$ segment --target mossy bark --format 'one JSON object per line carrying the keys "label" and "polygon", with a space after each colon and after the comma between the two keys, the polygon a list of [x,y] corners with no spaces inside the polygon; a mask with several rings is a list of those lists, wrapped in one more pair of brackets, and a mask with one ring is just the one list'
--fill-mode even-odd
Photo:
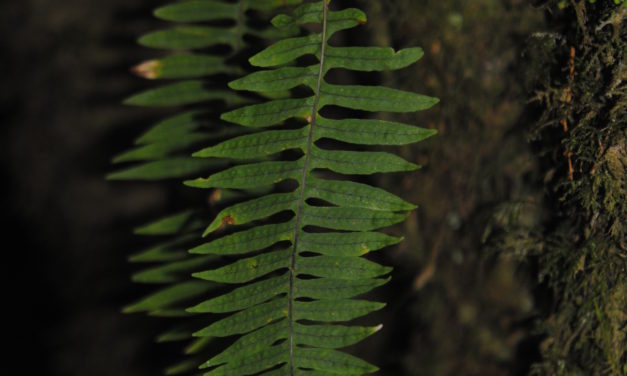
{"label": "mossy bark", "polygon": [[627,346],[625,330],[627,299],[627,253],[624,222],[627,217],[627,150],[626,87],[624,81],[626,74],[624,56],[627,32],[623,24],[627,8],[612,1],[598,1],[594,3],[572,0],[566,8],[548,7],[551,32],[534,34],[530,40],[529,57],[532,67],[543,67],[529,83],[533,88],[532,101],[541,114],[531,133],[531,137],[542,165],[542,176],[546,190],[545,203],[550,209],[550,216],[536,232],[534,251],[528,255],[538,263],[538,280],[551,296],[541,309],[538,327],[546,337],[541,344],[542,361],[533,366],[533,374],[550,375],[621,375],[627,372],[625,360]]}

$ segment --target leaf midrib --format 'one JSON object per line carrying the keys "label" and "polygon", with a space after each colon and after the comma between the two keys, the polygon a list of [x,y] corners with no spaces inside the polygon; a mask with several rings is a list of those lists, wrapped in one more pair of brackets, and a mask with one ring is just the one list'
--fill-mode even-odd
{"label": "leaf midrib", "polygon": [[288,296],[288,319],[289,365],[290,375],[294,376],[294,345],[293,341],[294,311],[294,288],[295,270],[300,229],[300,225],[303,214],[304,201],[306,188],[306,181],[308,173],[310,157],[314,138],[314,130],[321,90],[321,86],[324,74],[324,66],[326,43],[328,5],[326,0],[322,0],[323,12],[321,46],[319,68],[314,101],[312,106],[310,126],[308,137],[302,174],[294,232],[294,240],[290,263],[290,276]]}

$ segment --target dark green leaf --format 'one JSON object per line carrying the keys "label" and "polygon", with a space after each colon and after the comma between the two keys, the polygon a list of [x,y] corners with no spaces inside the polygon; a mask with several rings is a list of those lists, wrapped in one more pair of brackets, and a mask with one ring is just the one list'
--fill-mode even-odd
{"label": "dark green leaf", "polygon": [[172,21],[187,22],[209,21],[219,19],[236,19],[238,16],[238,4],[226,3],[220,1],[202,0],[194,0],[190,1],[180,2],[158,8],[154,11],[155,16],[164,20]]}
{"label": "dark green leaf", "polygon": [[229,29],[198,26],[182,26],[171,29],[156,31],[142,36],[137,42],[146,47],[166,49],[191,49],[204,48],[219,44],[227,44],[232,45],[236,43],[237,35],[233,29]]}
{"label": "dark green leaf", "polygon": [[246,100],[229,91],[223,90],[218,90],[208,87],[205,82],[196,80],[185,81],[156,88],[135,95],[127,99],[124,103],[130,105],[154,107],[169,106],[179,106],[214,100],[221,100],[231,105],[235,104],[244,103]]}
{"label": "dark green leaf", "polygon": [[222,319],[195,333],[194,336],[212,336],[223,337],[238,334],[246,333],[286,317],[288,313],[287,308],[287,299],[283,298],[279,298],[269,302],[250,307],[244,310]]}
{"label": "dark green leaf", "polygon": [[174,158],[163,160],[150,162],[141,164],[106,175],[108,180],[144,180],[148,181],[165,179],[182,178],[203,173],[212,169],[223,166],[226,162],[213,159],[181,158]]}
{"label": "dark green leaf", "polygon": [[215,285],[211,283],[202,281],[192,281],[173,285],[150,295],[136,303],[124,308],[124,313],[130,313],[152,311],[157,311],[169,308],[177,304],[185,302],[191,298],[199,296],[214,288]]}
{"label": "dark green leaf", "polygon": [[305,206],[303,213],[303,224],[321,227],[336,230],[359,231],[369,231],[393,225],[406,219],[407,214],[389,212],[358,208],[328,207],[317,207]]}
{"label": "dark green leaf", "polygon": [[281,241],[292,241],[294,234],[295,221],[294,220],[284,223],[258,226],[248,230],[238,232],[201,245],[190,250],[191,253],[205,254],[232,255],[243,254],[253,252],[268,247]]}
{"label": "dark green leaf", "polygon": [[291,251],[289,249],[270,252],[240,260],[223,267],[211,270],[195,273],[193,275],[194,277],[206,280],[224,283],[242,283],[250,281],[266,275],[271,272],[281,269],[287,268],[290,264],[291,255]]}
{"label": "dark green leaf", "polygon": [[236,188],[241,189],[257,187],[261,185],[267,185],[279,182],[288,179],[295,179],[299,177],[302,170],[302,161],[294,161],[286,162],[282,161],[280,162],[266,162],[256,163],[234,167],[213,175],[205,179],[201,178],[185,182],[186,185],[198,188]]}
{"label": "dark green leaf", "polygon": [[404,124],[380,120],[364,119],[356,119],[336,120],[326,119],[319,116],[316,121],[315,132],[317,138],[329,138],[353,144],[372,145],[403,145],[424,140],[436,134],[436,130],[421,128]]}

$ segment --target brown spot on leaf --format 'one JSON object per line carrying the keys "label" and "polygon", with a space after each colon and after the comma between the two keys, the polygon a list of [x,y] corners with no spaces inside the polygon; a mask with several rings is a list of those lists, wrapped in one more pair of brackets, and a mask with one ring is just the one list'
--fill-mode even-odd
{"label": "brown spot on leaf", "polygon": [[223,229],[228,225],[234,225],[235,223],[235,219],[230,215],[226,215],[226,216],[222,218],[222,220],[220,228]]}

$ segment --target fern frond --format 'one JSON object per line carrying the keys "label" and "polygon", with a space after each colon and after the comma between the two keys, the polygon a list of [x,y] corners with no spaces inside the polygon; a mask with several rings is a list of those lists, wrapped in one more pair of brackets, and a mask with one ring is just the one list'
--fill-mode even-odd
{"label": "fern frond", "polygon": [[[136,140],[133,148],[120,154],[113,159],[114,164],[124,164],[123,168],[108,175],[109,180],[135,180],[152,181],[181,179],[227,167],[230,163],[224,158],[199,159],[190,157],[191,152],[206,144],[249,133],[247,128],[227,126],[219,118],[220,113],[235,106],[255,101],[228,89],[226,82],[243,74],[246,70],[239,61],[238,54],[249,47],[244,38],[248,34],[260,37],[267,35],[285,36],[290,30],[268,33],[266,29],[251,28],[249,10],[265,12],[287,5],[300,3],[300,0],[241,0],[237,2],[212,0],[193,0],[166,5],[155,10],[155,16],[175,26],[151,32],[139,38],[138,43],[146,47],[165,50],[164,56],[138,64],[132,71],[141,77],[157,82],[158,86],[132,96],[124,104],[143,107],[185,107],[185,111],[157,123]],[[135,234],[157,238],[157,244],[129,257],[129,261],[148,266],[133,275],[133,281],[158,286],[157,290],[123,309],[129,313],[142,312],[161,317],[177,317],[182,324],[159,335],[156,341],[164,342],[192,340],[183,351],[192,357],[167,369],[165,374],[180,374],[192,372],[203,362],[199,358],[211,342],[210,338],[193,339],[191,334],[199,328],[186,308],[200,302],[202,298],[216,288],[218,284],[192,279],[191,274],[215,265],[219,255],[192,255],[186,251],[198,245],[209,209],[201,203],[194,203],[194,209],[171,215],[136,229]],[[212,207],[247,197],[253,197],[265,192],[265,188],[257,186],[248,191],[214,190],[209,198]]]}
{"label": "fern frond", "polygon": [[[198,188],[245,189],[279,183],[276,192],[230,206],[221,211],[206,229],[204,235],[214,239],[192,249],[191,253],[212,256],[239,256],[237,260],[193,274],[199,279],[234,286],[230,291],[194,306],[188,313],[232,313],[193,334],[202,338],[240,336],[233,344],[205,363],[206,375],[287,375],[319,374],[360,375],[376,371],[377,367],[338,350],[361,340],[378,331],[382,326],[365,327],[345,325],[349,321],[382,308],[386,304],[354,298],[388,282],[391,269],[361,257],[401,240],[375,231],[403,221],[415,206],[388,192],[365,184],[337,178],[337,174],[351,177],[378,173],[411,171],[420,167],[391,153],[328,148],[323,140],[333,140],[356,145],[403,145],[423,140],[433,135],[435,131],[383,120],[325,117],[320,112],[327,106],[366,111],[410,112],[428,109],[439,101],[435,98],[379,86],[339,85],[326,83],[325,76],[330,70],[339,68],[356,71],[378,71],[403,68],[421,59],[422,49],[410,48],[395,52],[388,48],[330,46],[328,41],[334,33],[366,23],[366,15],[358,9],[330,10],[327,0],[303,4],[291,15],[276,16],[272,22],[279,29],[319,24],[322,32],[282,39],[249,59],[252,65],[271,69],[254,73],[230,83],[230,88],[260,93],[279,92],[305,86],[312,93],[308,96],[274,100],[246,106],[223,114],[222,119],[260,132],[237,136],[196,152],[194,156],[208,159],[227,158],[237,164],[210,176],[186,181],[187,185]],[[318,63],[300,68],[297,64],[304,55],[316,56]],[[283,181],[295,182],[296,188],[291,189]],[[218,236],[227,227],[236,231]]]}

